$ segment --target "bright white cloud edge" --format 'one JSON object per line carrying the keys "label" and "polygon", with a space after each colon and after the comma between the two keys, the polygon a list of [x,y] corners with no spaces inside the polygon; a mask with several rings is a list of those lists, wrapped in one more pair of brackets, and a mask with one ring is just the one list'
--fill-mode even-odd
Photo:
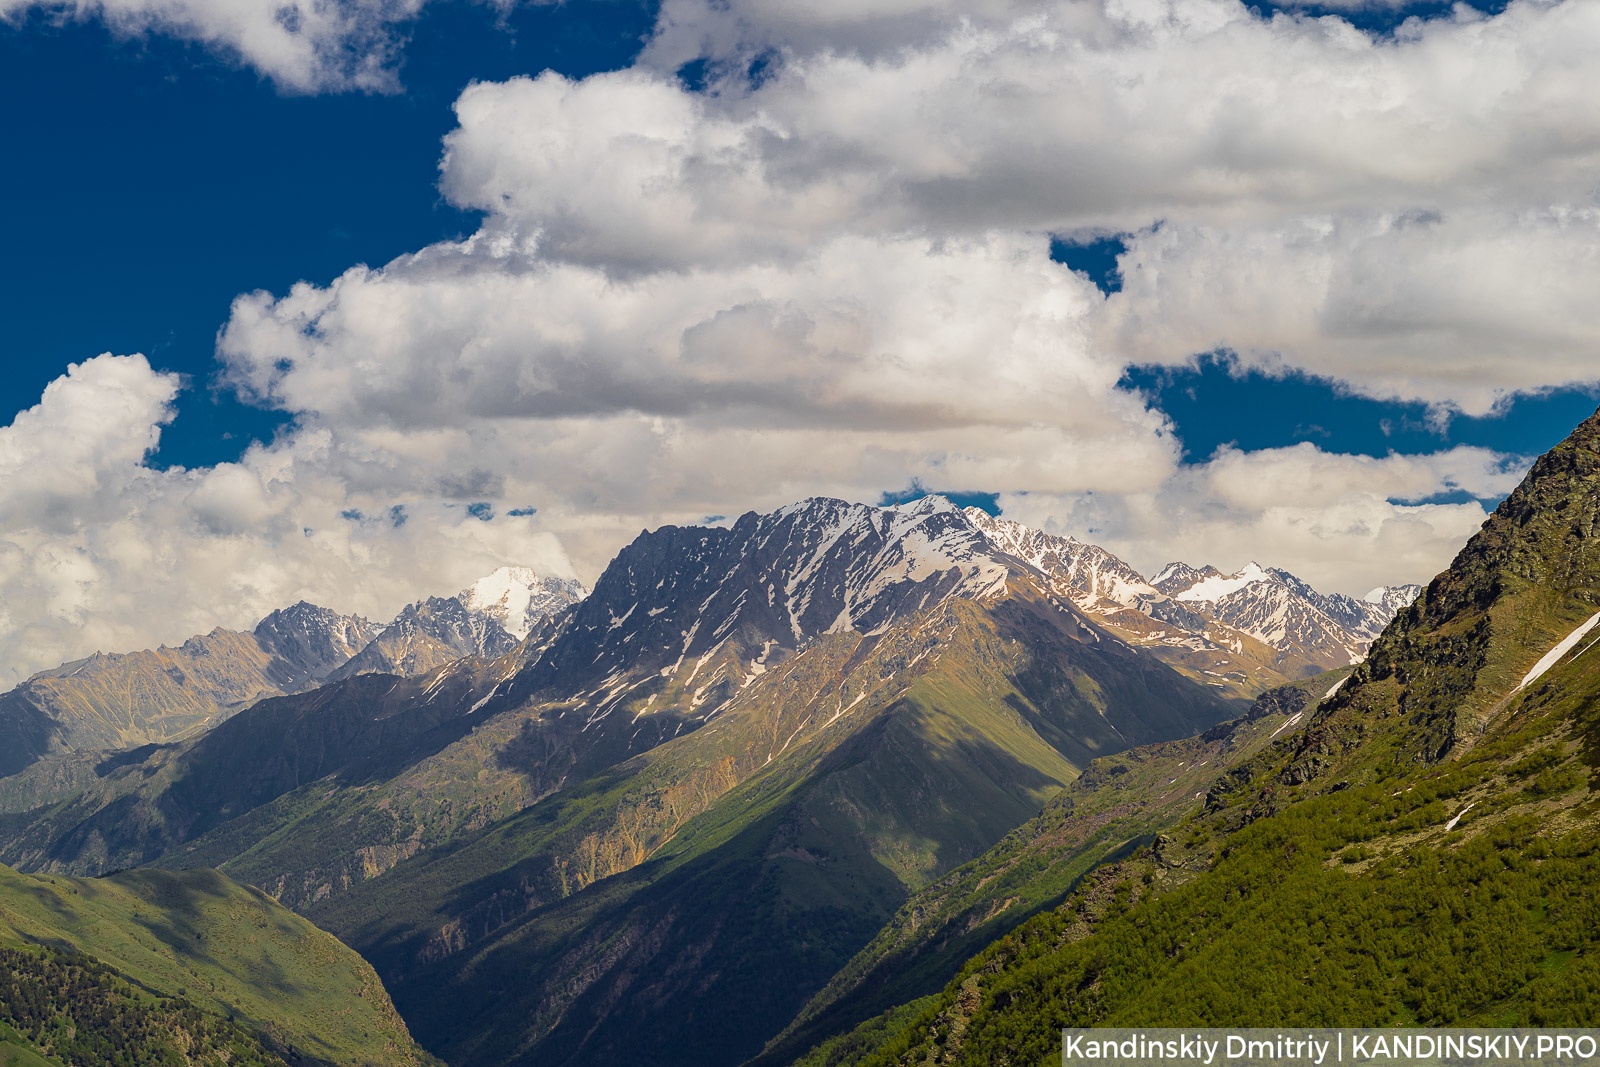
{"label": "bright white cloud edge", "polygon": [[[998,490],[1008,516],[1103,543],[1149,571],[1172,557],[1233,568],[1253,556],[1342,592],[1430,576],[1485,517],[1478,504],[1407,503],[1456,489],[1491,497],[1516,480],[1515,463],[1472,449],[1385,459],[1331,456],[1310,446],[1221,455],[1186,468],[1163,419],[1114,387],[1127,360],[1178,362],[1213,346],[1334,378],[1359,391],[1481,411],[1507,395],[1593,378],[1584,356],[1594,323],[1573,301],[1598,278],[1580,177],[1593,172],[1600,113],[1575,73],[1600,39],[1600,19],[1576,4],[1515,4],[1500,16],[1433,23],[1382,47],[1334,20],[1252,19],[1235,3],[964,6],[890,1],[861,8],[744,6],[714,46],[737,56],[773,18],[810,21],[769,81],[696,97],[650,64],[676,31],[666,24],[641,69],[572,82],[547,74],[464,93],[441,180],[454,202],[490,211],[481,233],[316,287],[239,298],[220,347],[235,382],[296,416],[296,431],[229,464],[198,471],[151,471],[140,460],[169,414],[177,384],[136,356],[83,362],[0,435],[0,457],[16,475],[0,496],[0,661],[22,672],[98,648],[126,648],[249,620],[299,596],[381,617],[417,594],[454,589],[503,561],[592,575],[640,527],[778,505],[815,492],[866,500],[914,478],[930,488]],[[1128,230],[1123,291],[1109,299],[1047,258],[1049,230]],[[528,521],[476,522],[462,505],[539,506]],[[886,51],[865,31],[887,19],[910,45]],[[1365,88],[1329,108],[1329,90],[1354,78]],[[1225,74],[1237,79],[1233,95],[1201,90]],[[1466,68],[1476,93],[1446,92]]]}
{"label": "bright white cloud edge", "polygon": [[[0,21],[18,22],[35,15],[53,19],[97,20],[122,37],[167,36],[204,45],[219,56],[253,69],[287,93],[353,92],[391,92],[400,88],[397,72],[407,26],[419,16],[427,0],[0,0]],[[486,0],[494,6],[503,6],[502,0]]]}
{"label": "bright white cloud edge", "polygon": [[[644,428],[631,442],[614,422],[563,426],[571,454],[610,449],[597,468],[625,472],[641,456],[656,487],[626,507],[594,507],[581,494],[581,478],[559,488],[524,477],[513,464],[490,472],[504,479],[496,519],[480,522],[440,494],[407,491],[393,464],[416,463],[434,446],[492,451],[508,440],[487,430],[364,436],[311,425],[269,447],[256,445],[239,462],[198,470],[150,469],[142,459],[168,417],[177,383],[137,356],[104,356],[76,365],[0,435],[0,604],[0,657],[10,680],[95,650],[127,650],[224,626],[245,627],[270,609],[303,598],[384,619],[415,596],[457,589],[506,560],[591,580],[607,556],[644,526],[697,521],[715,506],[724,513],[773,507],[813,491],[871,500],[889,472],[905,470],[906,455],[884,465],[848,461],[865,440],[799,431],[786,445],[769,434],[679,424],[666,433],[684,449],[681,465],[662,458],[660,428]],[[1197,468],[1171,468],[1138,492],[1003,495],[1005,513],[1043,528],[1097,539],[1150,571],[1166,556],[1233,564],[1242,546],[1327,588],[1354,589],[1430,574],[1484,517],[1477,505],[1405,505],[1387,499],[1455,485],[1482,493],[1503,491],[1513,475],[1498,457],[1467,448],[1425,457],[1340,457],[1303,446],[1258,453],[1224,453]],[[534,517],[506,517],[506,502],[539,492],[550,503]],[[791,478],[762,484],[736,475],[748,460],[764,475],[787,464],[798,469]],[[408,521],[396,528],[388,509],[406,505]],[[1268,495],[1272,483],[1293,488],[1279,500]],[[388,472],[362,481],[365,463]],[[937,487],[938,467],[927,465],[923,477]],[[815,468],[837,464],[832,479]]]}

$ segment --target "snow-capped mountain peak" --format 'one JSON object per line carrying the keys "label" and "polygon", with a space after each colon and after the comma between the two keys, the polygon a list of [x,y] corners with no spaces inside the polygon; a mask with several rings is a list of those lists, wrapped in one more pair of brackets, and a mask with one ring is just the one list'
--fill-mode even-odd
{"label": "snow-capped mountain peak", "polygon": [[[1052,590],[1142,648],[1161,649],[1164,656],[1184,656],[1184,664],[1216,677],[1236,677],[1235,658],[1265,655],[1273,669],[1295,675],[1357,660],[1396,611],[1415,597],[1416,586],[1375,590],[1376,599],[1365,603],[1340,594],[1324,595],[1290,572],[1253,561],[1231,575],[1211,566],[1197,567],[1178,561],[1166,564],[1150,581],[1106,549],[1068,537],[1048,534],[969,508],[965,514],[999,551],[1023,561],[1045,575]],[[1266,647],[1253,653],[1245,649],[1255,641]]]}
{"label": "snow-capped mountain peak", "polygon": [[1035,530],[1012,520],[991,516],[977,508],[968,508],[964,514],[998,550],[1024,561],[1051,579],[1058,592],[1066,595],[1081,607],[1093,611],[1099,602],[1143,609],[1165,597],[1130,566],[1106,550],[1068,536],[1054,535]]}
{"label": "snow-capped mountain peak", "polygon": [[1229,575],[1215,573],[1212,568],[1205,568],[1212,573],[1174,595],[1176,599],[1183,601],[1217,601],[1258,582],[1271,581],[1276,577],[1253,560],[1237,573]]}
{"label": "snow-capped mountain peak", "polygon": [[1375,605],[1385,610],[1392,616],[1410,606],[1422,592],[1422,586],[1415,584],[1405,584],[1396,586],[1380,586],[1368,592],[1361,600],[1365,603]]}
{"label": "snow-capped mountain peak", "polygon": [[1174,561],[1164,566],[1150,582],[1151,585],[1166,595],[1174,597],[1198,583],[1211,578],[1223,577],[1222,573],[1209,565],[1198,569],[1180,561]]}
{"label": "snow-capped mountain peak", "polygon": [[554,670],[593,677],[610,695],[602,703],[607,711],[651,677],[671,685],[694,686],[694,708],[708,716],[746,682],[787,654],[831,633],[878,634],[898,619],[956,597],[978,599],[1003,593],[1012,568],[958,508],[941,498],[926,498],[893,507],[879,507],[827,498],[810,498],[766,514],[746,513],[728,527],[666,527],[643,533],[617,555],[583,603],[563,623],[559,641],[540,662],[530,684]]}
{"label": "snow-capped mountain peak", "polygon": [[572,580],[543,576],[526,566],[505,566],[479,579],[455,597],[464,608],[488,615],[519,641],[526,637],[536,622],[586,597],[587,591],[581,583]]}

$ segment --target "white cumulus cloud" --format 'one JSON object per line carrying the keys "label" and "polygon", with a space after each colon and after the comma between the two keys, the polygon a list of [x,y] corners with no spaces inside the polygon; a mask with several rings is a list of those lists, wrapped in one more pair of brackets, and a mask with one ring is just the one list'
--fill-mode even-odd
{"label": "white cumulus cloud", "polygon": [[1600,290],[1600,209],[1587,207],[1520,212],[1473,210],[1317,217],[1275,227],[1168,226],[1136,235],[1120,260],[1123,289],[1110,298],[1096,325],[1098,346],[1130,362],[1183,363],[1199,352],[1230,348],[1244,366],[1273,371],[1288,366],[1339,381],[1379,398],[1415,399],[1481,416],[1512,394],[1600,380],[1600,315],[1595,314],[1593,294]]}
{"label": "white cumulus cloud", "polygon": [[114,32],[128,37],[160,34],[198,43],[254,69],[286,91],[301,93],[344,90],[391,91],[397,87],[395,71],[407,24],[418,16],[426,0],[0,0],[0,20],[17,21],[35,14],[58,19],[98,19]]}
{"label": "white cumulus cloud", "polygon": [[[1453,18],[1412,22],[1394,39],[1375,38],[1334,17],[1260,16],[1230,0],[949,5],[906,0],[848,10],[829,4],[668,4],[644,67],[572,81],[553,74],[473,87],[461,98],[442,177],[453,201],[491,213],[485,230],[504,246],[623,274],[742,262],[788,262],[840,234],[1130,233],[1129,290],[1109,305],[1102,336],[1123,358],[1175,363],[1216,347],[1261,353],[1367,393],[1480,412],[1508,393],[1597,378],[1584,361],[1596,329],[1584,299],[1596,282],[1594,176],[1600,165],[1600,104],[1590,58],[1600,46],[1600,7],[1523,0],[1488,18],[1462,6]],[[655,56],[690,23],[721,28],[683,36],[672,57],[740,55],[746,39],[788,41],[761,80],[728,74],[710,94],[689,92]],[[916,20],[893,49],[860,48],[853,34],[873,18]]]}
{"label": "white cumulus cloud", "polygon": [[[777,505],[817,491],[867,498],[916,480],[931,488],[1086,490],[1159,485],[1176,464],[1177,448],[1162,417],[1116,387],[1121,365],[1093,356],[1084,343],[1083,324],[1101,297],[1083,278],[1050,261],[1042,238],[993,236],[985,239],[837,238],[793,263],[705,268],[615,279],[595,268],[485,250],[476,239],[373,270],[355,269],[325,288],[301,286],[280,299],[260,293],[241,298],[220,344],[231,373],[251,393],[329,431],[342,478],[395,493],[422,482],[443,493],[467,471],[495,498],[539,500],[549,521],[590,511],[633,516],[681,516]],[[609,541],[573,550],[596,565],[617,546]]]}
{"label": "white cumulus cloud", "polygon": [[[556,539],[522,524],[483,523],[431,496],[362,493],[327,464],[328,434],[304,432],[286,449],[252,448],[239,462],[197,470],[150,468],[143,460],[157,442],[179,386],[175,376],[154,371],[143,356],[102,355],[73,366],[46,389],[40,403],[0,430],[0,684],[12,683],[32,672],[97,650],[120,651],[180,640],[219,626],[247,628],[273,608],[304,598],[385,620],[421,592],[451,593],[508,559],[519,559],[558,575],[572,573]],[[397,529],[389,508],[411,501],[410,519]]]}
{"label": "white cumulus cloud", "polygon": [[[1008,516],[1102,542],[1147,569],[1175,557],[1232,568],[1253,557],[1344,592],[1431,576],[1485,517],[1477,501],[1508,490],[1526,460],[1458,447],[1427,456],[1347,457],[1306,445],[1249,452],[1229,449],[1187,466],[1168,420],[1118,383],[1130,363],[1176,364],[1224,348],[1246,366],[1310,372],[1353,392],[1481,413],[1512,395],[1597,380],[1595,173],[1600,173],[1600,4],[1517,0],[1491,17],[1466,7],[1377,38],[1336,17],[1260,16],[1235,0],[734,0],[669,0],[636,67],[575,80],[552,72],[467,88],[443,151],[441,190],[452,203],[484,214],[479,232],[320,284],[238,297],[218,343],[226,379],[248,397],[293,415],[292,429],[231,465],[159,472],[141,462],[171,410],[177,384],[134,356],[86,360],[0,435],[0,514],[0,661],[24,667],[243,622],[298,596],[380,616],[421,593],[447,591],[504,561],[570,566],[587,579],[640,527],[775,506],[817,492],[868,500],[906,485],[998,492]],[[220,43],[290,88],[387,85],[390,41],[418,5],[326,6],[278,19],[277,8],[106,0],[58,9]],[[1122,291],[1108,296],[1049,258],[1050,236],[1126,235]],[[691,91],[677,69],[705,59],[706,91]]]}

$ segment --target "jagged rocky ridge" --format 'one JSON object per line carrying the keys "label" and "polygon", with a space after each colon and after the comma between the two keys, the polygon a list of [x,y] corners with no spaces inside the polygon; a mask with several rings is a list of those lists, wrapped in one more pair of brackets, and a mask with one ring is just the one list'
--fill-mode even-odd
{"label": "jagged rocky ridge", "polygon": [[[176,646],[122,654],[99,654],[38,674],[0,697],[0,778],[17,773],[44,757],[121,751],[170,743],[204,730],[266,697],[303,692],[328,682],[364,673],[421,674],[464,656],[498,657],[512,650],[530,625],[582,598],[585,591],[576,581],[540,577],[528,568],[503,568],[451,598],[432,597],[407,607],[387,627],[304,602],[270,613],[249,633],[217,629]],[[51,768],[70,779],[81,767]]]}
{"label": "jagged rocky ridge", "polygon": [[[1154,651],[1172,665],[1216,687],[1247,691],[1354,660],[1393,613],[1415,596],[1415,587],[1379,588],[1362,601],[1318,593],[1286,572],[1251,566],[1235,577],[1173,563],[1152,583],[1104,549],[966,509],[938,508],[943,528],[925,531],[912,511],[868,534],[865,516],[889,512],[836,501],[808,501],[765,517],[747,516],[740,521],[764,526],[748,544],[734,537],[712,550],[715,534],[685,533],[683,545],[654,541],[652,551],[681,554],[710,573],[719,565],[695,553],[750,549],[745,565],[760,570],[763,553],[808,560],[793,572],[769,577],[768,604],[732,603],[734,593],[706,590],[705,612],[787,612],[789,639],[840,627],[871,630],[875,620],[907,604],[883,598],[886,589],[918,568],[946,575],[959,557],[978,569],[931,589],[913,581],[920,606],[934,597],[991,593],[1018,558],[1044,574],[1052,588],[1124,639]],[[173,649],[94,657],[39,674],[0,698],[1,775],[14,773],[48,753],[115,750],[172,742],[261,699],[365,673],[424,674],[462,656],[506,656],[540,621],[583,599],[587,592],[575,581],[540,576],[528,568],[503,568],[453,597],[431,597],[408,606],[385,627],[302,602],[269,615],[249,635],[219,629]],[[657,606],[638,618],[579,619],[579,626],[647,647]],[[678,658],[703,655],[727,631],[693,621]],[[805,567],[823,573],[849,559],[843,580],[808,583]],[[726,680],[733,668],[722,664],[703,676],[701,694]],[[609,661],[616,671],[629,655],[612,652]],[[862,537],[876,538],[878,548],[864,552]],[[765,668],[759,653],[745,672]]]}
{"label": "jagged rocky ridge", "polygon": [[541,658],[530,684],[555,675],[593,677],[601,711],[656,683],[649,675],[692,680],[696,709],[764,670],[769,660],[819,634],[848,631],[873,634],[888,620],[951,598],[982,599],[1003,595],[1013,581],[1033,582],[1047,595],[1065,599],[1116,636],[1159,655],[1194,678],[1240,696],[1286,680],[1350,664],[1419,586],[1376,589],[1365,601],[1317,592],[1284,571],[1270,571],[1270,581],[1242,581],[1233,596],[1215,601],[1169,595],[1103,549],[928,497],[895,509],[822,499],[807,500],[767,515],[745,514],[729,529],[668,527],[625,548],[563,631],[561,647]]}
{"label": "jagged rocky ridge", "polygon": [[349,617],[303,602],[270,614],[250,633],[218,629],[176,647],[113,655],[99,654],[40,673],[0,697],[0,776],[14,774],[47,755],[118,750],[171,742],[212,725],[265,697],[304,690],[318,684],[379,633],[380,628],[359,617]]}
{"label": "jagged rocky ridge", "polygon": [[1252,692],[1359,661],[1373,638],[1420,592],[1420,586],[1379,587],[1360,600],[1340,594],[1323,594],[1286,571],[1252,564],[1236,575],[1224,575],[1210,566],[1199,569],[1173,562],[1149,580],[1105,549],[1068,537],[1049,535],[1001,518],[993,518],[974,508],[966,510],[969,518],[997,548],[1030,563],[1049,579],[1053,588],[1126,641],[1150,651],[1196,679],[1237,692]]}

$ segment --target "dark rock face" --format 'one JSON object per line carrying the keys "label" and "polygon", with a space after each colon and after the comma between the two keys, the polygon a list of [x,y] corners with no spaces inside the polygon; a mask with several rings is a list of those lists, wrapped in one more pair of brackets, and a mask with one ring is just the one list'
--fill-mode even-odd
{"label": "dark rock face", "polygon": [[514,650],[519,642],[500,623],[488,615],[467,608],[456,598],[431,597],[406,607],[396,619],[369,643],[329,676],[329,680],[339,680],[361,674],[380,673],[415,676],[465,656],[496,658]]}
{"label": "dark rock face", "polygon": [[1600,609],[1600,429],[1599,412],[1533,465],[1521,484],[1507,497],[1450,564],[1374,643],[1367,659],[1323,711],[1314,727],[1325,750],[1348,748],[1360,739],[1358,716],[1373,717],[1374,707],[1358,707],[1353,692],[1359,685],[1393,690],[1395,706],[1382,709],[1402,718],[1407,730],[1404,753],[1417,762],[1435,762],[1449,753],[1473,720],[1492,715],[1483,675],[1497,644],[1524,640],[1520,635],[1554,605],[1576,602],[1586,610]]}
{"label": "dark rock face", "polygon": [[331,610],[301,601],[290,607],[272,612],[255,627],[253,635],[274,660],[268,675],[283,692],[293,692],[321,682],[378,636],[383,628],[359,616],[343,616]]}
{"label": "dark rock face", "polygon": [[1246,716],[1248,720],[1253,721],[1274,714],[1287,716],[1303,710],[1310,701],[1310,695],[1305,689],[1294,686],[1285,686],[1269,690],[1258,696]]}
{"label": "dark rock face", "polygon": [[765,516],[747,512],[731,529],[667,527],[642,535],[621,551],[563,627],[560,638],[538,665],[534,686],[556,677],[598,679],[618,671],[643,669],[670,674],[729,644],[754,652],[789,651],[824,633],[845,630],[873,633],[895,619],[953,596],[971,597],[1003,587],[1008,570],[965,516],[942,498],[927,498],[899,509],[881,509],[829,499],[811,499]]}

